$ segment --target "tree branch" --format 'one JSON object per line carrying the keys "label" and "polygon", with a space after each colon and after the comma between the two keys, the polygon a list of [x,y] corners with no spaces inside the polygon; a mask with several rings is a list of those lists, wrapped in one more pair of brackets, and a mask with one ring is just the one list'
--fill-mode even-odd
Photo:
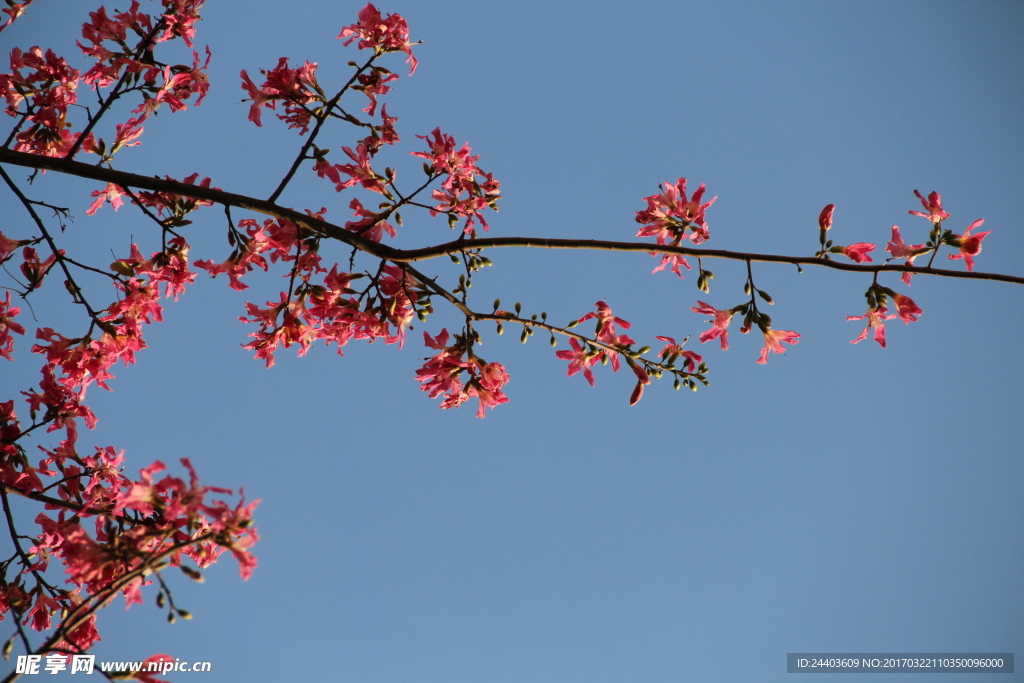
{"label": "tree branch", "polygon": [[584,250],[671,254],[731,260],[810,265],[852,272],[872,273],[887,272],[906,272],[954,278],[995,281],[1024,285],[1024,277],[994,273],[974,272],[892,264],[862,265],[809,256],[790,256],[664,245],[636,242],[528,237],[504,237],[458,240],[419,249],[402,250],[363,238],[339,226],[263,200],[210,188],[103,168],[70,160],[0,149],[0,162],[36,169],[48,170],[119,185],[192,197],[288,220],[329,238],[343,242],[373,256],[395,262],[411,262],[459,253],[464,249],[505,248],[580,249]]}

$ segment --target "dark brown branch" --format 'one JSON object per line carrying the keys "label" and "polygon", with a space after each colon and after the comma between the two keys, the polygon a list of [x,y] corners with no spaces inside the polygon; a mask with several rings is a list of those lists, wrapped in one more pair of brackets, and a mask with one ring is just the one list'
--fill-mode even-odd
{"label": "dark brown branch", "polygon": [[29,168],[49,170],[114,184],[192,197],[288,220],[330,238],[343,242],[371,255],[394,262],[411,262],[460,253],[463,249],[508,248],[578,249],[587,250],[671,254],[732,260],[809,265],[860,273],[906,272],[946,277],[1024,284],[1024,277],[994,273],[972,272],[891,264],[866,265],[840,262],[811,256],[803,257],[660,245],[651,243],[549,238],[506,237],[458,240],[420,249],[402,250],[365,239],[341,227],[297,211],[281,207],[271,202],[210,188],[103,168],[74,161],[0,149],[0,163],[9,163]]}

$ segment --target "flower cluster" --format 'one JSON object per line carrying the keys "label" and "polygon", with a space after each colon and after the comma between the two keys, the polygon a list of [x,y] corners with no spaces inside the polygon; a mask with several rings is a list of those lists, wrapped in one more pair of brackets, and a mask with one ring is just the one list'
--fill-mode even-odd
{"label": "flower cluster", "polygon": [[[729,346],[728,337],[728,329],[734,316],[738,314],[744,314],[744,322],[739,331],[745,335],[756,325],[763,333],[764,345],[757,361],[758,364],[766,364],[770,352],[783,355],[785,350],[781,343],[798,344],[801,335],[792,331],[771,329],[771,317],[757,311],[752,298],[750,302],[728,309],[720,310],[702,301],[698,301],[698,307],[690,308],[694,312],[713,316],[712,328],[700,334],[699,339],[702,344],[719,338],[722,350],[727,350]],[[759,289],[758,294],[770,301]]]}
{"label": "flower cluster", "polygon": [[[944,230],[942,224],[951,215],[943,209],[941,194],[933,191],[926,198],[915,189],[916,194],[927,213],[919,211],[909,211],[910,214],[920,216],[929,220],[933,226],[928,243],[919,245],[908,245],[904,243],[897,226],[893,226],[893,238],[887,247],[893,258],[907,258],[906,265],[912,265],[914,258],[929,252],[937,252],[941,245],[948,245],[960,251],[947,257],[951,260],[964,260],[968,271],[973,271],[974,259],[982,250],[982,242],[991,231],[971,235],[971,231],[985,223],[983,218],[973,221],[962,234],[957,234],[950,230]],[[910,284],[910,273],[905,273],[903,279],[906,284]]]}
{"label": "flower cluster", "polygon": [[416,372],[416,378],[421,384],[421,389],[429,393],[430,399],[445,395],[441,405],[443,409],[458,407],[471,398],[479,398],[477,417],[484,418],[487,408],[491,409],[509,400],[502,390],[511,377],[500,363],[488,363],[472,352],[473,342],[469,336],[456,335],[453,344],[449,346],[449,332],[444,328],[435,338],[424,332],[425,345],[440,352],[427,359],[425,364]]}
{"label": "flower cluster", "polygon": [[[705,184],[701,184],[692,197],[687,198],[687,178],[678,178],[676,183],[662,182],[662,193],[645,197],[647,208],[636,213],[636,221],[644,226],[637,232],[637,236],[654,236],[659,245],[679,246],[689,230],[689,239],[695,244],[699,244],[709,239],[710,235],[704,212],[717,200],[717,196],[704,203],[702,201],[706,188]],[[677,276],[682,277],[681,267],[692,268],[682,255],[652,254],[661,257],[661,263],[653,272],[657,272],[669,266]]]}
{"label": "flower cluster", "polygon": [[[250,302],[245,305],[250,317],[240,317],[242,322],[259,324],[260,329],[250,334],[253,340],[244,347],[256,352],[256,357],[265,360],[267,367],[274,365],[274,355],[279,346],[299,345],[298,355],[304,356],[314,341],[321,340],[328,344],[337,343],[339,355],[350,340],[383,340],[387,343],[404,344],[406,331],[415,313],[415,306],[422,292],[414,278],[397,266],[385,266],[360,298],[349,286],[352,280],[363,276],[355,273],[339,273],[337,263],[324,278],[322,285],[303,284],[294,295],[281,291],[278,302],[268,301],[264,309]],[[364,296],[371,289],[375,290],[376,296]]]}
{"label": "flower cluster", "polygon": [[[584,346],[576,338],[569,338],[571,350],[556,351],[556,357],[570,361],[567,375],[572,376],[581,371],[590,385],[594,386],[595,380],[591,367],[598,362],[611,364],[614,373],[620,369],[620,353],[588,344]],[[618,328],[630,329],[630,323],[614,315],[609,305],[603,300],[595,303],[598,311],[588,313],[575,321],[573,325],[592,319],[596,320],[594,339],[605,345],[625,350],[636,342],[626,334],[620,334]],[[639,371],[638,376],[645,385],[650,380],[641,367],[634,365],[630,360],[630,366]]]}
{"label": "flower cluster", "polygon": [[372,4],[367,4],[358,14],[358,23],[344,27],[337,39],[347,38],[343,44],[347,46],[359,38],[358,49],[370,48],[379,53],[402,51],[407,55],[407,61],[410,65],[410,76],[414,73],[418,64],[412,52],[407,22],[401,15],[393,14],[382,16],[379,10]]}
{"label": "flower cluster", "polygon": [[[867,338],[869,334],[873,332],[873,338],[882,348],[886,348],[886,321],[899,318],[906,324],[917,321],[919,315],[923,312],[910,297],[896,293],[892,289],[873,283],[865,295],[869,307],[863,316],[847,316],[847,320],[867,320],[865,328],[858,337],[850,342],[855,344]],[[896,305],[897,313],[888,315],[888,301],[890,297]]]}
{"label": "flower cluster", "polygon": [[289,67],[287,58],[281,57],[277,67],[268,71],[260,70],[266,77],[264,83],[258,88],[245,70],[241,70],[242,86],[250,96],[246,101],[252,101],[248,119],[258,126],[262,126],[261,115],[263,106],[276,110],[279,102],[283,103],[285,114],[277,114],[278,118],[287,123],[289,128],[298,128],[301,135],[306,133],[313,115],[310,104],[314,102],[325,102],[326,98],[317,82],[315,75],[317,64],[306,61],[301,67],[293,69]]}
{"label": "flower cluster", "polygon": [[475,220],[479,220],[485,231],[490,229],[482,212],[489,207],[497,212],[497,201],[500,197],[500,184],[492,175],[481,170],[477,165],[479,155],[473,157],[468,142],[458,149],[453,136],[442,133],[439,128],[435,128],[429,136],[415,136],[428,142],[429,150],[425,152],[411,152],[412,155],[426,159],[425,170],[444,177],[441,188],[432,192],[432,198],[440,203],[430,212],[433,217],[442,212],[448,214],[450,226],[454,227],[460,218],[466,219],[463,229],[465,235],[476,236]]}
{"label": "flower cluster", "polygon": [[69,66],[67,62],[49,49],[44,52],[37,45],[25,52],[15,47],[10,54],[10,73],[0,74],[0,94],[6,101],[6,114],[25,119],[30,126],[17,134],[14,150],[50,156],[64,156],[80,137],[71,133],[67,118],[69,108],[76,103],[80,72]]}

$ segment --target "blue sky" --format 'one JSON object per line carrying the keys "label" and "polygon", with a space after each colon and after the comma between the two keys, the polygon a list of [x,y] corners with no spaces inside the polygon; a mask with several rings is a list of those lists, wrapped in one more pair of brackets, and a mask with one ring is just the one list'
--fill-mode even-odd
{"label": "blue sky", "polygon": [[[711,387],[692,394],[657,382],[630,408],[631,375],[599,368],[596,389],[566,373],[541,334],[523,347],[515,334],[485,336],[481,355],[508,367],[510,402],[479,421],[473,408],[442,412],[412,380],[425,355],[418,334],[462,324],[441,307],[404,347],[351,343],[342,358],[322,347],[299,359],[284,351],[270,371],[244,351],[243,301],[272,299],[281,286],[275,274],[247,279],[254,287],[241,295],[205,276],[148,331],[149,349],[90,403],[102,421],[82,442],[126,448],[130,469],[188,456],[209,485],[239,486],[259,499],[260,567],[243,583],[232,560],[211,569],[203,586],[177,579],[176,598],[196,619],[170,626],[152,605],[105,610],[98,658],[138,660],[156,652],[214,663],[210,680],[475,681],[782,681],[787,652],[1024,652],[1024,461],[1020,358],[1024,289],[1006,284],[915,277],[909,290],[890,274],[880,281],[911,296],[925,312],[916,324],[889,324],[889,348],[848,342],[860,333],[867,276],[755,264],[755,282],[774,297],[773,326],[802,334],[796,347],[758,366],[759,335],[733,335],[729,352],[695,342],[707,324],[689,309],[700,298],[722,309],[744,301],[742,264],[706,262],[716,276],[709,295],[663,271],[648,256],[494,249],[471,294],[481,309],[497,296],[566,323],[606,299],[641,344],[688,335],[711,369]],[[976,269],[1021,274],[1020,185],[1024,172],[1024,55],[1019,38],[1024,6],[1012,2],[742,3],[631,2],[490,3],[397,1],[379,8],[407,17],[421,67],[411,79],[400,55],[384,63],[402,76],[386,99],[403,142],[384,158],[408,183],[419,182],[418,139],[436,126],[470,144],[504,189],[490,234],[626,240],[636,233],[635,213],[660,182],[684,176],[720,198],[708,213],[713,248],[811,255],[817,246],[817,212],[836,203],[833,239],[885,244],[895,223],[917,244],[929,230],[913,191],[940,191],[957,233],[979,217],[991,231]],[[320,83],[329,91],[359,54],[334,39],[360,2],[210,3],[196,41],[212,48],[211,93],[202,107],[149,122],[142,146],[119,154],[118,169],[180,177],[197,171],[228,191],[266,197],[291,162],[300,138],[266,114],[263,129],[249,124],[237,73],[274,67],[281,56],[318,62]],[[94,184],[47,175],[32,188],[74,206],[78,218],[61,242],[103,265],[135,240],[151,253],[158,237],[129,209],[84,217]],[[0,50],[39,44],[72,55],[83,3],[39,0],[28,15],[0,36]],[[345,222],[353,189],[340,194],[306,168],[280,202]],[[205,210],[187,230],[193,257],[223,260],[228,254],[221,211]],[[452,238],[445,222],[409,215],[395,244],[420,247]],[[5,396],[36,382],[39,364],[24,344],[4,371]],[[42,324],[82,326],[55,294],[45,292],[32,302]],[[28,229],[13,198],[0,194],[5,235]],[[357,136],[340,126],[327,134],[335,164]],[[450,283],[458,274],[441,258],[423,267]]]}

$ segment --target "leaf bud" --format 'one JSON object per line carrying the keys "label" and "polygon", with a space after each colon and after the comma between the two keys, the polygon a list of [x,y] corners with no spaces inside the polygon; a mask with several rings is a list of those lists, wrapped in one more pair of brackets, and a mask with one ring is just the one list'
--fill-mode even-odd
{"label": "leaf bud", "polygon": [[128,277],[133,276],[135,270],[133,266],[124,260],[118,260],[110,264],[110,269],[119,274]]}

